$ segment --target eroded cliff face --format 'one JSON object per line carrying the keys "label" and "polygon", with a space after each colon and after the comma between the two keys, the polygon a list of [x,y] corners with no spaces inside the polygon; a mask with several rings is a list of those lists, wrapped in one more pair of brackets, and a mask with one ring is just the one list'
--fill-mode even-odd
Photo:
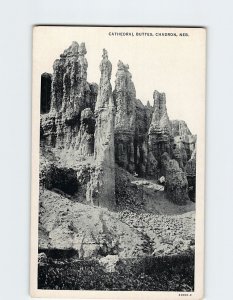
{"label": "eroded cliff face", "polygon": [[94,114],[91,109],[92,108],[85,108],[81,113],[81,120],[80,127],[77,138],[75,146],[75,149],[77,149],[78,154],[85,157],[85,156],[89,156],[93,155],[94,151],[94,142],[95,122]]}
{"label": "eroded cliff face", "polygon": [[44,144],[51,147],[56,148],[77,149],[78,142],[77,139],[81,123],[81,113],[86,108],[90,108],[93,112],[94,110],[97,94],[97,84],[89,84],[87,81],[87,70],[88,64],[85,56],[86,52],[85,43],[78,44],[77,42],[73,42],[71,46],[60,55],[60,59],[55,60],[53,67],[53,71],[51,87],[51,106],[49,111],[45,114],[41,116],[41,125],[43,134]]}
{"label": "eroded cliff face", "polygon": [[[190,198],[195,202],[195,168],[196,164],[195,155],[196,136],[191,133],[186,123],[179,120],[170,121],[166,106],[166,95],[155,90],[153,94],[154,103],[152,107],[149,102],[145,106],[136,96],[136,91],[128,65],[119,61],[116,76],[114,92],[111,85],[112,64],[109,60],[107,52],[104,48],[100,68],[100,85],[87,83],[87,72],[88,64],[85,56],[87,52],[84,43],[74,42],[54,63],[52,76],[46,73],[42,74],[43,83],[41,89],[45,91],[41,95],[41,153],[52,153],[59,177],[63,171],[72,170],[77,173],[78,195],[80,201],[93,205],[114,209],[116,205],[115,196],[115,174],[116,164],[133,175],[139,177],[157,181],[161,176],[165,177],[166,192],[170,200],[177,204],[185,204]],[[49,99],[47,105],[45,100],[46,96]]]}
{"label": "eroded cliff face", "polygon": [[175,136],[184,136],[191,135],[191,132],[188,127],[185,121],[181,120],[173,120],[171,121],[171,125],[172,135]]}
{"label": "eroded cliff face", "polygon": [[119,61],[118,64],[118,69],[116,75],[115,88],[113,93],[114,101],[116,106],[115,129],[115,152],[116,162],[122,167],[132,172],[135,170],[134,157],[134,145],[135,123],[135,111],[136,91],[134,85],[132,81],[132,76],[129,70],[129,66]]}
{"label": "eroded cliff face", "polygon": [[85,57],[86,51],[85,44],[83,43],[79,44],[74,41],[71,46],[67,49],[60,55],[60,59],[58,59],[54,62],[53,69],[54,71],[53,75],[52,90],[52,98],[51,109],[57,112],[66,112],[67,116],[71,118],[76,115],[78,115],[85,106],[84,91],[85,93],[87,82],[87,69],[88,65],[87,61]]}
{"label": "eroded cliff face", "polygon": [[155,177],[157,168],[157,163],[153,155],[149,152],[148,145],[148,132],[151,122],[153,112],[153,108],[149,104],[145,106],[142,103],[139,99],[136,99],[136,120],[135,124],[134,147],[134,156],[135,170],[138,175],[143,177],[147,176],[151,177]]}
{"label": "eroded cliff face", "polygon": [[172,120],[171,123],[172,134],[174,138],[174,142],[177,146],[179,149],[184,148],[187,156],[186,161],[184,161],[184,167],[186,164],[187,160],[189,160],[195,148],[196,142],[196,135],[193,135],[189,129],[185,121],[179,120]]}

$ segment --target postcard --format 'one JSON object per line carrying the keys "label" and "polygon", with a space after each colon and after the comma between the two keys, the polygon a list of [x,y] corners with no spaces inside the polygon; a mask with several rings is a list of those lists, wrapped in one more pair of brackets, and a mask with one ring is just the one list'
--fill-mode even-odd
{"label": "postcard", "polygon": [[52,26],[34,26],[33,31],[32,182],[31,227],[31,297],[48,297],[110,299],[203,299],[204,232],[205,110],[206,28],[164,27]]}

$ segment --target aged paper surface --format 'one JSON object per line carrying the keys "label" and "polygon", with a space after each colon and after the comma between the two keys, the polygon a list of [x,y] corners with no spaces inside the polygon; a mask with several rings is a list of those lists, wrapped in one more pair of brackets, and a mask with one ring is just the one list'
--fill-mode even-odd
{"label": "aged paper surface", "polygon": [[203,299],[204,221],[205,117],[205,76],[206,30],[202,28],[106,27],[36,26],[33,30],[33,98],[32,121],[32,193],[31,216],[31,296],[36,297],[66,297],[116,299],[177,299],[182,298]]}

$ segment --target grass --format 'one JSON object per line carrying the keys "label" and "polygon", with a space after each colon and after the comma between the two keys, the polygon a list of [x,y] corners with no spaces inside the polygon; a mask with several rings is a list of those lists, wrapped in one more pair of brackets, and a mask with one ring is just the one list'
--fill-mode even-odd
{"label": "grass", "polygon": [[84,260],[64,259],[56,260],[49,258],[47,263],[43,266],[39,266],[38,273],[38,289],[73,290],[102,290],[121,291],[126,290],[149,291],[177,291],[188,292],[194,290],[194,253],[190,253],[180,255],[157,257],[147,257],[136,259],[130,259],[120,260],[116,268],[116,271],[112,273],[106,273],[96,260]]}

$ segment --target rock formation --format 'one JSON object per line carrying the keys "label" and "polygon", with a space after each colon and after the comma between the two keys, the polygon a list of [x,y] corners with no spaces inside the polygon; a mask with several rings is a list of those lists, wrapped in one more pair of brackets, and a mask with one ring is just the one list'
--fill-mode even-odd
{"label": "rock formation", "polygon": [[60,55],[60,59],[55,60],[53,67],[53,71],[51,87],[51,106],[50,111],[46,114],[41,116],[41,126],[43,130],[43,136],[46,145],[62,149],[77,148],[78,141],[77,140],[79,129],[81,125],[81,113],[85,108],[89,108],[94,111],[97,94],[97,84],[89,84],[87,81],[87,70],[88,64],[85,56],[86,52],[85,43],[78,44],[77,42],[73,42],[71,46]]}
{"label": "rock formation", "polygon": [[131,172],[133,172],[135,168],[134,161],[134,145],[135,123],[135,111],[136,91],[134,85],[132,81],[132,76],[129,70],[129,66],[124,64],[120,60],[117,65],[118,69],[116,75],[115,88],[113,94],[116,107],[115,128],[115,153],[116,161],[118,164]]}
{"label": "rock formation", "polygon": [[[40,161],[39,179],[40,185],[39,191],[38,258],[38,284],[44,282],[46,288],[50,288],[50,284],[55,284],[55,288],[65,288],[64,282],[69,283],[68,290],[75,281],[79,283],[85,270],[84,283],[79,285],[80,290],[87,287],[86,283],[90,278],[90,289],[96,288],[95,275],[99,272],[106,282],[106,289],[120,278],[131,286],[132,279],[130,274],[137,273],[134,281],[138,290],[142,278],[146,281],[140,287],[144,290],[148,285],[148,280],[154,283],[154,277],[148,277],[152,269],[156,271],[157,257],[162,256],[163,264],[171,263],[171,259],[163,261],[166,256],[180,256],[184,254],[188,260],[191,252],[193,258],[195,233],[195,202],[196,180],[196,136],[192,134],[184,121],[176,120],[170,121],[167,113],[165,93],[154,91],[154,103],[152,107],[149,101],[145,106],[136,96],[136,91],[128,65],[118,61],[114,92],[111,85],[112,65],[108,58],[108,53],[104,48],[100,67],[100,76],[99,85],[87,82],[87,70],[86,49],[84,43],[73,42],[54,63],[52,75],[45,73],[41,75]],[[73,274],[64,279],[63,267]],[[194,266],[189,262],[185,270]],[[182,281],[182,291],[186,284]],[[101,290],[105,287],[101,282]],[[190,291],[190,282],[187,287]]]}
{"label": "rock formation", "polygon": [[178,141],[175,140],[172,147],[172,158],[173,158],[178,162],[180,167],[184,170],[184,168],[187,162],[187,153],[184,144],[180,140]]}
{"label": "rock formation", "polygon": [[181,120],[173,120],[171,121],[171,125],[172,135],[175,136],[182,136],[191,135],[191,132],[188,127],[185,121]]}
{"label": "rock formation", "polygon": [[136,106],[136,120],[135,124],[134,147],[134,157],[135,169],[136,173],[140,176],[155,176],[154,167],[154,158],[148,152],[148,132],[152,117],[153,110],[150,105],[144,106],[140,100],[137,98],[135,102]]}
{"label": "rock formation", "polygon": [[185,173],[179,166],[178,162],[174,159],[170,159],[169,155],[165,152],[162,156],[162,166],[163,170],[166,180],[165,185],[165,189],[170,200],[175,203],[181,205],[182,205],[186,204],[189,199],[188,194],[188,183],[187,178]]}
{"label": "rock formation", "polygon": [[57,112],[66,112],[70,119],[74,116],[79,114],[81,110],[85,107],[84,91],[86,90],[87,81],[87,69],[88,65],[87,61],[85,57],[86,51],[85,44],[81,43],[79,46],[77,42],[73,42],[71,46],[67,49],[60,55],[60,59],[58,59],[54,62],[53,69],[54,69],[52,87],[52,99],[51,108]]}
{"label": "rock formation", "polygon": [[112,69],[112,65],[108,58],[107,52],[104,48],[100,67],[101,75],[98,94],[95,111],[96,121],[94,158],[95,160],[94,167],[90,175],[90,181],[87,190],[87,201],[90,200],[95,205],[112,208],[115,206],[115,165],[114,142],[114,132],[115,110],[112,94],[112,89],[110,81]]}
{"label": "rock formation", "polygon": [[160,161],[161,155],[165,152],[167,152],[170,156],[171,152],[171,143],[172,139],[171,124],[167,113],[166,102],[166,98],[165,93],[159,93],[158,91],[154,91],[153,97],[154,101],[154,110],[149,130],[149,151],[151,151],[156,159]]}
{"label": "rock formation", "polygon": [[195,202],[196,194],[196,149],[194,149],[194,150],[191,157],[188,161],[185,169],[187,177],[189,188],[189,196],[192,201]]}
{"label": "rock formation", "polygon": [[186,172],[187,176],[194,177],[196,176],[196,149],[194,149],[194,150],[191,157],[188,161],[186,167]]}
{"label": "rock formation", "polygon": [[84,156],[88,156],[93,155],[94,151],[94,142],[95,122],[94,115],[91,109],[89,108],[85,108],[81,113],[81,123],[76,142],[75,148],[78,149],[78,154]]}
{"label": "rock formation", "polygon": [[[112,65],[108,58],[107,50],[103,49],[103,58],[100,65],[101,76],[99,85],[87,82],[87,70],[88,64],[85,56],[87,52],[84,43],[73,42],[71,46],[61,54],[59,59],[55,60],[53,67],[54,71],[52,75],[43,72],[41,80],[41,148],[50,150],[56,158],[58,174],[73,169],[77,176],[79,196],[84,202],[94,205],[111,208],[115,208],[115,163],[121,168],[136,176],[156,180],[164,175],[166,184],[166,191],[173,202],[180,204],[187,202],[188,194],[194,202],[195,180],[195,158],[194,151],[197,137],[191,133],[186,123],[180,120],[169,121],[166,105],[166,95],[155,90],[153,94],[154,103],[151,107],[149,100],[146,106],[136,97],[136,91],[128,65],[118,61],[114,92],[110,82],[112,70]],[[164,163],[164,153],[168,156]]]}
{"label": "rock formation", "polygon": [[173,134],[175,144],[179,147],[177,148],[184,148],[186,152],[187,156],[186,160],[190,159],[193,151],[194,151],[196,143],[196,135],[192,135],[192,134],[187,125],[185,121],[179,120],[172,120],[171,122],[172,136]]}

